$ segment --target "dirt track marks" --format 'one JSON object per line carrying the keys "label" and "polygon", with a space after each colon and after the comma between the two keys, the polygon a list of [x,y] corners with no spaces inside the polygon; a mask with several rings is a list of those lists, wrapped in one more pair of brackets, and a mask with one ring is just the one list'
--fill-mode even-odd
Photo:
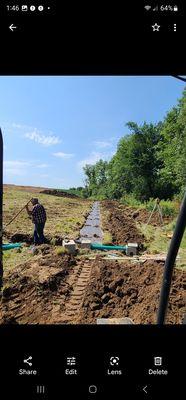
{"label": "dirt track marks", "polygon": [[69,300],[67,304],[63,315],[63,319],[62,323],[66,323],[73,324],[77,321],[82,304],[84,300],[85,292],[87,286],[89,282],[92,268],[91,261],[87,260],[82,264],[82,263],[76,266],[74,269],[73,273],[71,275],[68,280],[68,284],[72,287],[73,287]]}

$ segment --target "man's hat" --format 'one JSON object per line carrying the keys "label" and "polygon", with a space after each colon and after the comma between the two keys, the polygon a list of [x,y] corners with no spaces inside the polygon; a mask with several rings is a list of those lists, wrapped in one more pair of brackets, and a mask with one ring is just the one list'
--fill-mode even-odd
{"label": "man's hat", "polygon": [[33,205],[37,204],[38,202],[38,198],[32,198],[31,201]]}

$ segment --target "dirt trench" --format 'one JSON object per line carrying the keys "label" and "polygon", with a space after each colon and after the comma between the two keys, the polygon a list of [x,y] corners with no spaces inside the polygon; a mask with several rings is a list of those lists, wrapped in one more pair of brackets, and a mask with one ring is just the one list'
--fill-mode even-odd
{"label": "dirt trench", "polygon": [[124,207],[120,208],[119,203],[115,201],[107,201],[102,202],[103,213],[105,210],[109,212],[107,220],[105,221],[103,229],[107,230],[111,233],[112,237],[112,244],[119,245],[126,244],[130,242],[134,242],[138,243],[139,247],[142,248],[145,239],[143,234],[138,231],[135,220],[132,216],[128,215],[127,211]]}
{"label": "dirt trench", "polygon": [[101,224],[100,205],[98,201],[94,202],[91,210],[87,217],[86,221],[84,225],[80,231],[80,240],[87,239],[91,241],[91,243],[95,242],[102,243],[103,237],[103,233],[101,228]]}

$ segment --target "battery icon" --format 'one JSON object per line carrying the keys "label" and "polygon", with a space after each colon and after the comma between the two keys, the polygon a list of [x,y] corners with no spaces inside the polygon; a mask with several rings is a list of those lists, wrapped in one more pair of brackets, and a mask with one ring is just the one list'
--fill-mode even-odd
{"label": "battery icon", "polygon": [[178,10],[178,6],[176,4],[173,9],[174,9],[175,12],[179,11]]}

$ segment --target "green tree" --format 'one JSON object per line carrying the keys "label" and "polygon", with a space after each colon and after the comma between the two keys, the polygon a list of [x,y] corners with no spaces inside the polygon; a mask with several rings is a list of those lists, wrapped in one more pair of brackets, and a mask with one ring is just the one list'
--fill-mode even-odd
{"label": "green tree", "polygon": [[119,199],[126,194],[130,194],[140,201],[145,201],[152,197],[157,197],[166,199],[183,191],[186,184],[186,170],[185,166],[186,152],[186,90],[184,90],[182,98],[179,101],[177,106],[170,110],[162,122],[156,124],[144,122],[141,126],[132,121],[127,123],[130,133],[121,138],[118,144],[116,153],[109,162],[100,160],[94,165],[85,165],[84,170],[86,177],[86,189],[89,196],[96,196],[103,198]]}
{"label": "green tree", "polygon": [[90,196],[99,195],[103,197],[106,197],[107,177],[107,173],[108,165],[107,161],[99,160],[96,164],[92,165],[88,164],[84,166],[84,172],[86,176],[86,180],[85,180],[88,191]]}
{"label": "green tree", "polygon": [[186,152],[186,90],[184,90],[182,98],[179,100],[178,105],[168,112],[167,115],[162,124],[161,137],[157,147],[158,151],[158,157],[161,163],[161,167],[158,175],[160,191],[162,196],[171,198],[175,194],[179,193],[186,185],[186,170],[185,166]]}

